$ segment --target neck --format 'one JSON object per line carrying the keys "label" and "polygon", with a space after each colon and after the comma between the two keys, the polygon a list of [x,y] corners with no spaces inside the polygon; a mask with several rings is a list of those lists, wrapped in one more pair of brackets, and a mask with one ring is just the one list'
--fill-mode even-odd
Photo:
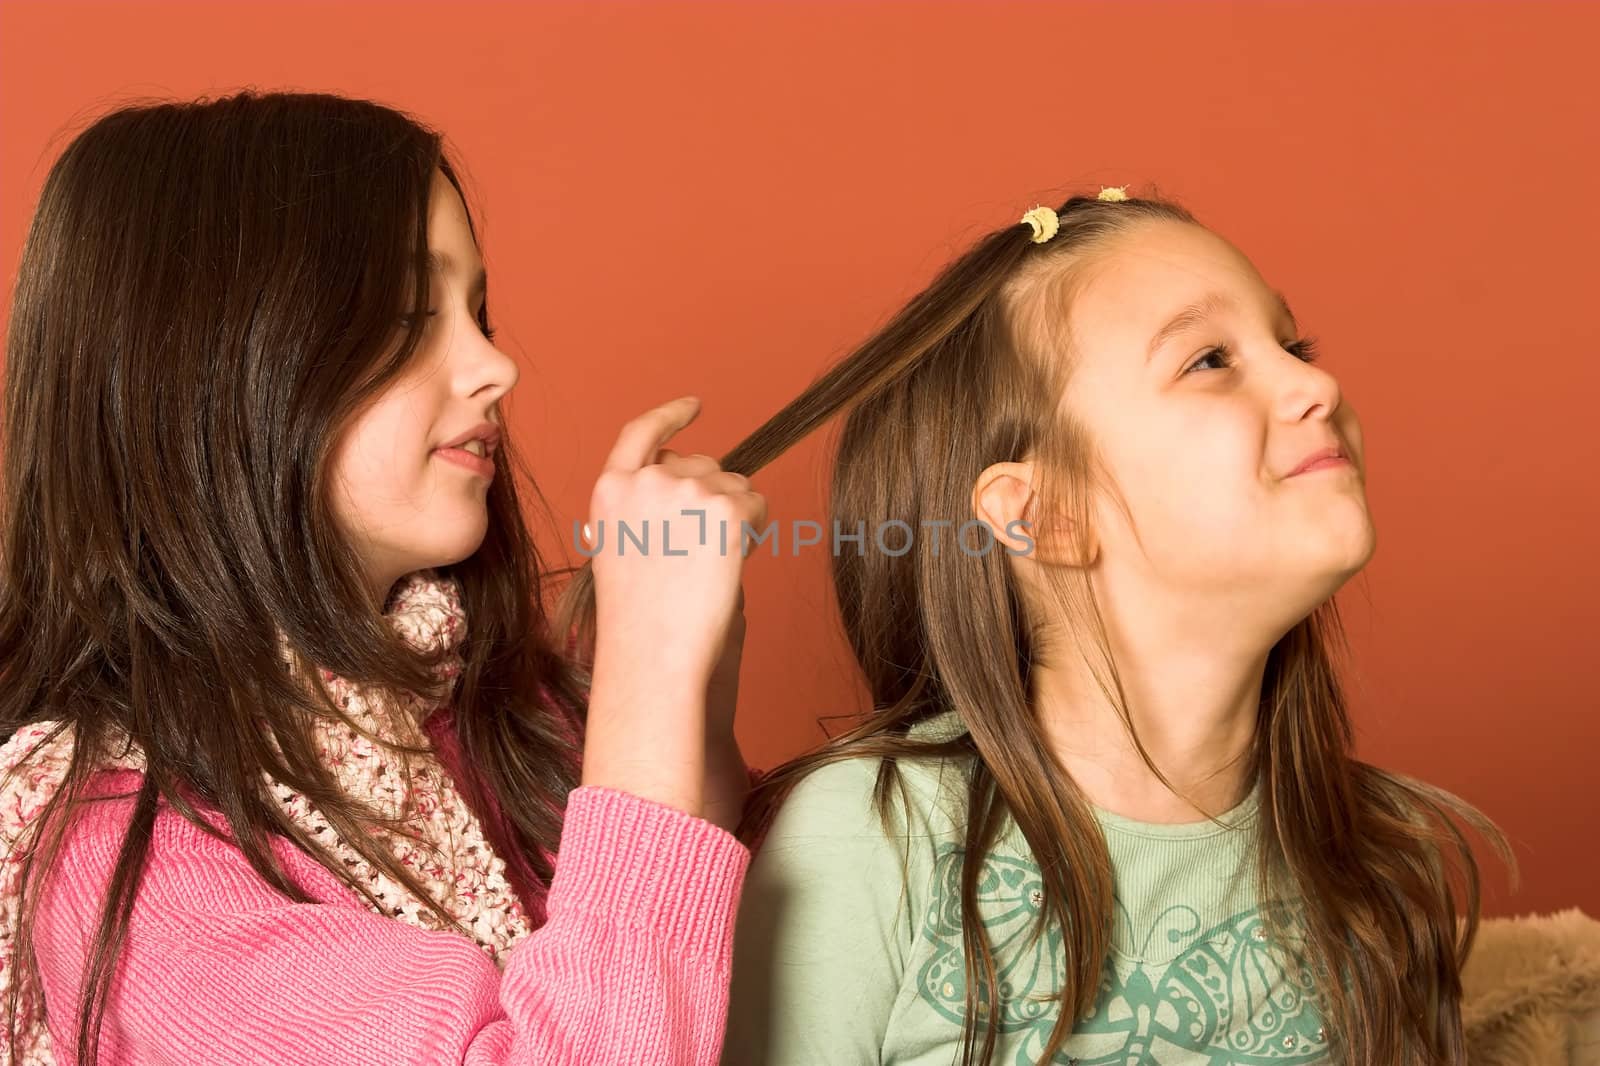
{"label": "neck", "polygon": [[395,567],[391,566],[383,570],[368,569],[366,584],[369,598],[379,612],[382,613],[397,583],[411,571],[396,571]]}
{"label": "neck", "polygon": [[1062,765],[1093,805],[1133,820],[1156,823],[1193,822],[1225,812],[1243,800],[1252,785],[1249,774],[1267,651],[1248,646],[1229,652],[1214,633],[1195,632],[1189,640],[1168,632],[1165,640],[1150,640],[1150,620],[1140,618],[1138,644],[1111,637],[1127,709],[1140,743],[1161,776],[1146,763],[1117,708],[1095,680],[1078,649],[1068,648],[1034,665],[1031,690],[1047,739]]}

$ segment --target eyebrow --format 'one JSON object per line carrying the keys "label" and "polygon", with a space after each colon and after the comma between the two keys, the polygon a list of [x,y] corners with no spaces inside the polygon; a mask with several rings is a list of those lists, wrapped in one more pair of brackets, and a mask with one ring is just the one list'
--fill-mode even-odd
{"label": "eyebrow", "polygon": [[[1154,334],[1147,350],[1146,362],[1169,340],[1199,325],[1218,312],[1235,307],[1236,303],[1226,295],[1213,293],[1180,311]],[[1273,295],[1284,315],[1288,318],[1292,328],[1298,329],[1295,317],[1282,293],[1274,290]]]}
{"label": "eyebrow", "polygon": [[[428,265],[431,272],[449,275],[455,272],[453,260],[445,253],[430,251],[428,255]],[[481,267],[474,278],[468,291],[468,297],[484,293],[486,289],[486,271]]]}

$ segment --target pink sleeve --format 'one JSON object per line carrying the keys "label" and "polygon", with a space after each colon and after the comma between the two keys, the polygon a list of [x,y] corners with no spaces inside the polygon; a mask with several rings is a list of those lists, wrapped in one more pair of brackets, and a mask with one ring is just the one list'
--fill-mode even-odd
{"label": "pink sleeve", "polygon": [[[714,1064],[719,1058],[727,1004],[733,917],[749,855],[732,837],[708,822],[624,793],[582,787],[571,794],[545,924],[516,947],[501,974],[480,949],[459,935],[427,931],[375,914],[319,867],[285,847],[290,873],[323,903],[293,904],[266,885],[231,844],[211,838],[166,809],[158,815],[148,870],[133,912],[129,941],[118,966],[100,1048],[104,1066],[180,1061],[192,1064],[284,1063],[536,1064],[548,1066],[609,1063]],[[35,942],[47,1004],[75,1003],[98,910],[132,807],[131,800],[96,804],[82,814],[41,902]],[[70,1010],[49,1019],[59,1061],[76,1033],[75,1017]]]}

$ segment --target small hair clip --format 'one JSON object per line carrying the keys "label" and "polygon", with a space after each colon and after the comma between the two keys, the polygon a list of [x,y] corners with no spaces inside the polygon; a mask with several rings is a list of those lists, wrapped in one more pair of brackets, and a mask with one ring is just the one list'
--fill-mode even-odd
{"label": "small hair clip", "polygon": [[1031,239],[1033,243],[1045,243],[1057,233],[1059,226],[1057,213],[1053,209],[1043,206],[1037,206],[1024,214],[1020,222],[1031,227],[1033,234]]}
{"label": "small hair clip", "polygon": [[1128,200],[1126,186],[1117,186],[1115,187],[1103,187],[1098,195],[1097,199],[1106,202],[1120,202]]}

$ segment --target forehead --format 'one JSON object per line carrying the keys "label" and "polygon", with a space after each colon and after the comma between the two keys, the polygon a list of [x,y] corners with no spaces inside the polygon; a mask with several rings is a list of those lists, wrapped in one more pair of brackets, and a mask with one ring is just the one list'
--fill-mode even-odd
{"label": "forehead", "polygon": [[1087,265],[1069,311],[1073,335],[1083,342],[1094,336],[1148,340],[1177,314],[1197,306],[1222,311],[1228,304],[1276,315],[1283,309],[1280,297],[1263,281],[1251,262],[1231,244],[1201,226],[1156,219],[1110,239]]}
{"label": "forehead", "polygon": [[432,276],[468,283],[482,274],[482,265],[460,194],[441,171],[435,171],[430,197],[428,225],[429,265]]}
{"label": "forehead", "polygon": [[430,246],[445,252],[450,258],[459,259],[462,252],[475,250],[466,211],[460,195],[443,173],[435,170],[429,201],[428,236]]}

